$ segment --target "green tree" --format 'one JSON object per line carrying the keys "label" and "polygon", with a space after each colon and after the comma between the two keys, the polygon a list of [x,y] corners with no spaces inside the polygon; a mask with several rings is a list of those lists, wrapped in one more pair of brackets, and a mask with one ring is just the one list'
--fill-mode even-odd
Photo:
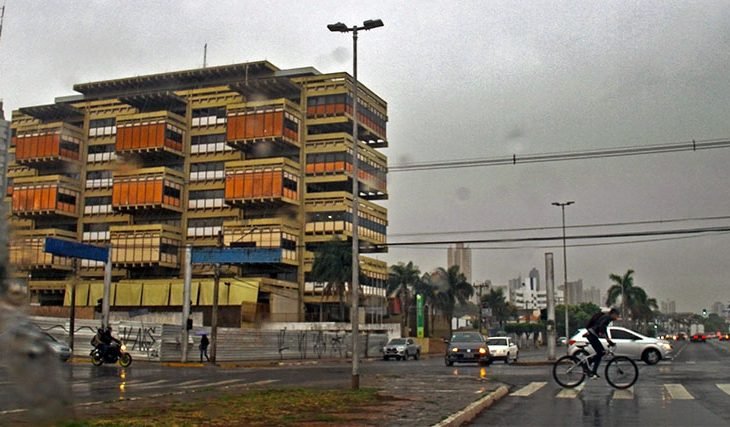
{"label": "green tree", "polygon": [[388,294],[397,292],[403,311],[401,322],[402,331],[408,326],[410,309],[412,299],[411,292],[420,280],[420,271],[418,267],[414,265],[411,260],[406,264],[400,262],[395,265],[391,265],[389,274],[388,287]]}
{"label": "green tree", "polygon": [[431,275],[431,283],[434,293],[434,303],[437,309],[443,313],[448,323],[450,337],[453,334],[451,322],[456,304],[464,305],[467,301],[474,293],[473,286],[467,282],[466,278],[460,270],[459,266],[452,266],[447,269],[439,268]]}
{"label": "green tree", "polygon": [[481,303],[486,307],[491,309],[492,315],[497,321],[502,328],[504,322],[514,316],[515,308],[506,301],[502,288],[497,288],[495,289],[491,289],[488,294],[482,296]]}
{"label": "green tree", "polygon": [[[596,313],[600,311],[600,307],[592,303],[580,303],[582,304],[568,306],[568,320],[571,327],[570,335],[574,334],[579,328],[584,328],[592,316]],[[555,309],[556,325],[556,330],[560,335],[565,330],[565,305],[557,305]],[[542,319],[546,321],[547,317],[547,311],[543,310],[541,314]]]}
{"label": "green tree", "polygon": [[645,325],[654,318],[654,312],[657,308],[657,304],[656,299],[648,297],[644,289],[635,285],[633,276],[634,270],[630,269],[622,276],[615,274],[610,274],[609,277],[614,284],[609,288],[608,292],[607,305],[611,306],[615,304],[617,300],[621,299],[621,311],[623,319],[632,322],[635,326],[642,321]]}
{"label": "green tree", "polygon": [[350,243],[336,238],[323,244],[316,249],[310,277],[313,281],[325,283],[320,304],[320,321],[323,321],[322,314],[322,306],[325,296],[330,295],[337,294],[339,300],[340,316],[340,321],[345,321],[345,307],[344,302],[345,284],[351,281],[352,275],[352,249]]}

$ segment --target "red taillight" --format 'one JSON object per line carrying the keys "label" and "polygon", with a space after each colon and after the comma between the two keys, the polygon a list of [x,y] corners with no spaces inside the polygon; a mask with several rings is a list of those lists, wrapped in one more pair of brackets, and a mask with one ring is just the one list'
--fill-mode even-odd
{"label": "red taillight", "polygon": [[568,345],[574,345],[576,342],[576,340],[572,339],[568,341]]}

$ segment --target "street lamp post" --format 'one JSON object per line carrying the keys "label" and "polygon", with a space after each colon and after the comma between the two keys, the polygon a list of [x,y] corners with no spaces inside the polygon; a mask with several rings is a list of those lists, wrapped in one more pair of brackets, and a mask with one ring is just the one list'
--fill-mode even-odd
{"label": "street lamp post", "polygon": [[[562,224],[563,246],[564,275],[564,300],[565,322],[565,334],[566,340],[570,339],[569,330],[568,301],[568,297],[569,293],[568,290],[567,267],[566,233],[565,220],[565,207],[574,204],[574,201],[569,201],[565,202],[553,202],[552,205],[560,207],[562,212]],[[567,347],[567,341],[565,346]]]}
{"label": "street lamp post", "polygon": [[352,389],[359,389],[359,264],[359,187],[358,183],[359,169],[359,145],[357,109],[358,105],[357,45],[358,31],[363,30],[369,30],[384,26],[381,19],[364,21],[362,26],[356,26],[349,27],[341,21],[327,26],[330,31],[343,33],[352,32],[353,36],[353,103],[352,112],[353,120],[352,181],[352,281],[351,291],[352,295],[350,315],[352,327]]}

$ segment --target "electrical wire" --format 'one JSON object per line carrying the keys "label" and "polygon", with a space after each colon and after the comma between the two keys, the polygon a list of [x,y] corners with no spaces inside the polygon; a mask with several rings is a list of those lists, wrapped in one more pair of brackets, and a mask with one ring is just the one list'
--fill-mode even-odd
{"label": "electrical wire", "polygon": [[730,148],[730,139],[708,139],[673,143],[638,146],[632,146],[575,151],[556,152],[519,155],[515,154],[488,158],[476,158],[407,163],[390,165],[388,172],[422,171],[447,169],[526,164],[574,160],[597,159],[640,155],[694,151],[724,148]]}

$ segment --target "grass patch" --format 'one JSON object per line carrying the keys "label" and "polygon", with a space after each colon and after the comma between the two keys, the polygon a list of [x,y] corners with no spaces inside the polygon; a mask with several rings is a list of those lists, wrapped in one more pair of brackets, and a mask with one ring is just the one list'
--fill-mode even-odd
{"label": "grass patch", "polygon": [[348,390],[287,388],[283,389],[250,390],[239,393],[228,392],[219,396],[201,398],[190,395],[190,401],[166,403],[160,399],[148,402],[155,410],[137,408],[133,411],[118,412],[113,416],[95,417],[63,425],[68,427],[75,426],[83,427],[102,426],[192,426],[196,425],[223,426],[241,425],[256,426],[289,426],[305,423],[342,424],[351,419],[352,413],[357,413],[359,408],[371,407],[378,402],[377,389]]}

